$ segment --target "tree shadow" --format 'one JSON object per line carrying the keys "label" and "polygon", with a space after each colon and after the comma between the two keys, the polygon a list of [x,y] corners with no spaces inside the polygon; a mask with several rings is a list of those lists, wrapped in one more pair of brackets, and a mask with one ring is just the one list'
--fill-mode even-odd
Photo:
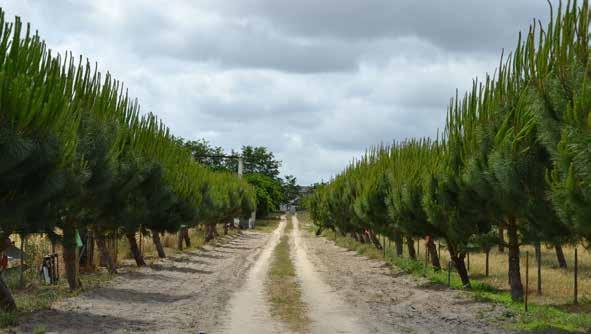
{"label": "tree shadow", "polygon": [[111,333],[118,330],[126,329],[132,332],[149,331],[149,322],[145,321],[128,319],[106,315],[93,314],[88,312],[68,311],[61,311],[52,309],[39,312],[29,318],[22,319],[18,330],[27,333],[33,333],[36,327],[44,326],[46,332],[65,333],[78,333],[82,334],[91,333]]}
{"label": "tree shadow", "polygon": [[217,247],[211,250],[214,252],[216,252],[226,254],[234,254],[234,252],[228,251],[221,249],[219,248],[226,248],[221,245],[217,246],[215,246]]}
{"label": "tree shadow", "polygon": [[149,273],[137,271],[128,271],[130,272],[123,273],[119,276],[132,280],[140,280],[144,279],[159,280],[170,280],[175,278],[173,278],[165,275],[154,273]]}
{"label": "tree shadow", "polygon": [[403,271],[399,271],[397,272],[383,273],[384,276],[387,276],[393,278],[397,278],[405,276],[408,276],[409,274]]}
{"label": "tree shadow", "polygon": [[238,250],[251,250],[254,248],[248,247],[239,246],[229,245],[223,245],[219,247],[222,248],[224,248]]}
{"label": "tree shadow", "polygon": [[203,254],[195,253],[194,255],[198,257],[208,258],[215,259],[223,259],[227,258],[226,256],[211,254]]}
{"label": "tree shadow", "polygon": [[211,263],[206,261],[200,260],[195,259],[187,257],[180,257],[176,258],[169,258],[169,261],[177,263],[190,263],[206,265],[211,265]]}
{"label": "tree shadow", "polygon": [[190,294],[180,295],[173,295],[156,292],[148,292],[129,289],[106,287],[100,289],[89,295],[91,298],[95,298],[137,303],[170,303],[191,298],[194,297]]}
{"label": "tree shadow", "polygon": [[427,283],[419,284],[417,287],[421,289],[436,291],[440,291],[449,290],[449,288],[447,285],[439,283],[431,282],[425,282]]}
{"label": "tree shadow", "polygon": [[237,237],[233,240],[238,240],[243,239],[241,240],[250,239],[256,239],[260,238],[260,235],[256,235],[251,233],[242,233]]}
{"label": "tree shadow", "polygon": [[184,273],[197,274],[204,274],[208,275],[214,273],[211,271],[205,270],[188,267],[183,267],[172,265],[153,264],[149,267],[156,271],[172,271]]}
{"label": "tree shadow", "polygon": [[207,252],[211,251],[207,249],[202,246],[200,246],[196,248],[196,251],[187,252],[187,253],[192,254],[197,254],[197,251],[203,252]]}

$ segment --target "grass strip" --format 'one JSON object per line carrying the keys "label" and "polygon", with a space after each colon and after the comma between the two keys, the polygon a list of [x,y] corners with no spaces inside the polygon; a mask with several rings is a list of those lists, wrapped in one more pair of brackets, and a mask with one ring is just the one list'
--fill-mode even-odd
{"label": "grass strip", "polygon": [[[451,280],[451,288],[468,291],[475,300],[503,305],[507,310],[498,318],[488,320],[502,325],[508,329],[542,332],[555,331],[563,331],[577,333],[589,333],[591,329],[591,314],[589,305],[579,306],[573,313],[570,306],[540,305],[529,303],[529,311],[525,313],[523,303],[513,301],[509,292],[500,290],[471,277],[471,288],[464,289],[458,274],[452,271]],[[373,245],[360,243],[351,238],[343,236],[330,230],[325,230],[322,234],[324,238],[334,241],[337,245],[373,259],[382,260],[409,274],[426,278],[432,284],[447,285],[448,279],[446,270],[435,272],[430,265],[425,266],[424,261],[420,261],[396,256],[393,249],[388,249],[385,259],[383,251],[376,249]],[[310,232],[315,233],[314,227],[309,223]]]}
{"label": "grass strip", "polygon": [[286,229],[274,251],[265,287],[268,300],[271,305],[271,315],[275,318],[285,323],[291,331],[299,333],[304,333],[308,332],[309,326],[309,320],[307,316],[307,308],[302,299],[302,295],[301,288],[297,280],[294,264],[291,259],[288,233],[292,227],[291,222],[288,222]]}

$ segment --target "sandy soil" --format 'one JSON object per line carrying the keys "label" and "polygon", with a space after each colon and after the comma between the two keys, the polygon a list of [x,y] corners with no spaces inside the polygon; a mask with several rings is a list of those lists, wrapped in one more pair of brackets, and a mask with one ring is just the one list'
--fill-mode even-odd
{"label": "sandy soil", "polygon": [[43,324],[48,332],[67,333],[131,333],[138,332],[161,333],[197,333],[201,331],[213,333],[210,329],[218,327],[227,311],[225,307],[234,290],[239,288],[250,267],[269,238],[269,234],[246,232],[224,245],[217,247],[209,247],[168,258],[148,268],[144,268],[123,273],[106,286],[54,304],[51,310],[39,312],[21,321],[21,327],[14,329],[19,333],[31,333],[36,326]]}
{"label": "sandy soil", "polygon": [[247,333],[286,334],[289,332],[283,324],[272,318],[267,297],[265,294],[264,284],[267,277],[272,255],[282,236],[286,225],[285,217],[283,216],[281,221],[277,228],[272,233],[254,264],[249,271],[239,290],[234,293],[225,308],[227,311],[222,322],[208,333],[241,334]]}
{"label": "sandy soil", "polygon": [[450,290],[444,287],[429,287],[426,282],[392,269],[382,262],[369,259],[337,246],[327,239],[313,236],[306,228],[302,228],[303,245],[312,262],[320,272],[321,278],[332,287],[337,295],[344,299],[355,311],[357,318],[364,322],[365,333],[506,333],[480,319],[482,314],[497,314],[502,311],[500,306],[475,302],[461,292]]}
{"label": "sandy soil", "polygon": [[[30,333],[38,325],[44,325],[49,333],[199,333],[286,333],[281,325],[270,320],[267,301],[261,294],[270,256],[285,226],[285,219],[272,234],[246,232],[220,247],[208,247],[168,258],[152,266],[123,273],[106,286],[54,304],[51,310],[43,311],[21,320],[21,327],[14,329],[19,333]],[[311,333],[505,333],[480,319],[482,314],[497,314],[503,310],[497,306],[475,302],[460,292],[438,287],[425,287],[423,281],[391,269],[381,262],[368,259],[339,247],[327,239],[314,236],[298,223],[295,217],[291,237],[292,256],[312,323],[310,329]]]}

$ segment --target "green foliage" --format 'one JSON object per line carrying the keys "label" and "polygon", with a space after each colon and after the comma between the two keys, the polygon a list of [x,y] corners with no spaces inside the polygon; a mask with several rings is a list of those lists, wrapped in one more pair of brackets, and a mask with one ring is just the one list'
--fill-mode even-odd
{"label": "green foliage", "polygon": [[519,300],[523,293],[520,280],[519,248],[522,243],[538,243],[557,244],[591,239],[591,105],[589,24],[591,16],[588,0],[572,1],[552,12],[550,22],[543,28],[536,20],[524,36],[520,34],[515,51],[507,57],[502,56],[494,76],[488,76],[482,81],[474,80],[472,89],[462,96],[457,93],[449,105],[444,131],[434,140],[408,139],[401,143],[371,148],[360,160],[355,160],[329,183],[318,188],[305,201],[315,224],[321,228],[335,228],[356,238],[370,230],[400,240],[401,233],[409,237],[424,237],[444,239],[453,261],[462,276],[463,285],[469,284],[468,272],[462,268],[467,249],[491,247],[495,229],[507,229],[513,299]]}
{"label": "green foliage", "polygon": [[[162,121],[152,114],[142,114],[138,103],[129,97],[121,83],[80,60],[76,63],[72,57],[53,54],[37,34],[32,35],[28,25],[25,33],[18,17],[13,24],[5,21],[4,12],[0,9],[0,236],[2,240],[11,234],[47,233],[53,241],[61,241],[65,247],[73,246],[73,231],[91,228],[98,236],[119,232],[134,233],[138,230],[148,228],[158,231],[177,231],[181,225],[195,225],[201,220],[215,223],[248,213],[256,207],[254,189],[245,181],[223,171],[212,171],[195,161],[193,145],[181,145]],[[55,233],[56,227],[63,229],[63,236]]]}
{"label": "green foliage", "polygon": [[270,213],[278,210],[283,198],[283,191],[281,181],[264,174],[252,173],[244,175],[244,179],[256,189],[256,197],[257,217],[265,217]]}

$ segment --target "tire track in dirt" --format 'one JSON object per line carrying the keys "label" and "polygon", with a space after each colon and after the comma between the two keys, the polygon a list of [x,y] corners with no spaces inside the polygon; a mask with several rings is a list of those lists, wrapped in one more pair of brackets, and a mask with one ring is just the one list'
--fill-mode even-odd
{"label": "tire track in dirt", "polygon": [[285,217],[282,217],[280,224],[272,233],[261,252],[256,258],[252,256],[246,258],[254,263],[249,268],[249,272],[244,275],[246,278],[240,289],[234,293],[227,306],[228,312],[223,325],[216,328],[215,333],[239,334],[248,333],[287,333],[285,326],[271,318],[269,305],[265,294],[264,283],[266,279],[273,251],[279,242],[286,225]]}
{"label": "tire track in dirt", "polygon": [[21,325],[13,330],[19,333],[31,333],[36,326],[43,325],[47,332],[68,333],[133,333],[138,332],[161,333],[195,333],[201,330],[212,333],[212,329],[220,326],[227,311],[227,304],[234,290],[239,288],[249,268],[254,262],[269,238],[269,234],[248,231],[239,235],[227,244],[216,247],[206,246],[200,249],[172,256],[148,267],[127,270],[123,269],[121,274],[103,287],[86,292],[76,297],[67,299],[54,304],[51,309],[36,313],[21,320]]}
{"label": "tire track in dirt", "polygon": [[481,319],[481,314],[493,315],[502,313],[502,307],[496,305],[476,302],[460,291],[449,290],[445,287],[429,286],[426,281],[410,276],[391,268],[381,261],[372,260],[337,246],[325,238],[313,236],[306,228],[302,228],[303,245],[315,266],[320,269],[321,278],[329,284],[336,293],[352,307],[359,318],[363,319],[365,328],[361,333],[506,333],[507,331],[497,328]]}
{"label": "tire track in dirt", "polygon": [[290,237],[292,242],[292,256],[295,263],[296,271],[303,294],[303,301],[309,306],[309,316],[312,321],[310,328],[312,333],[318,334],[329,333],[366,333],[365,329],[352,308],[339,297],[331,287],[326,284],[321,278],[315,266],[309,261],[307,252],[303,245],[299,223],[295,214],[292,218],[293,229]]}

